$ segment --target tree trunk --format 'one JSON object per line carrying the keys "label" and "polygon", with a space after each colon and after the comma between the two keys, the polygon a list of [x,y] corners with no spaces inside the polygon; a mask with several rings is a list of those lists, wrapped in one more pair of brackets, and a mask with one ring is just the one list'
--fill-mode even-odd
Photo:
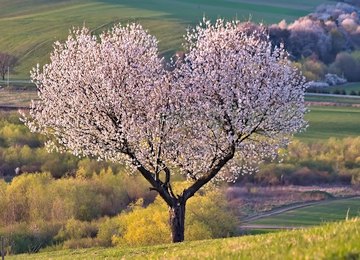
{"label": "tree trunk", "polygon": [[176,202],[169,208],[170,218],[170,224],[172,236],[172,242],[175,243],[182,242],[184,241],[184,237],[185,217],[185,202],[182,200],[176,200]]}

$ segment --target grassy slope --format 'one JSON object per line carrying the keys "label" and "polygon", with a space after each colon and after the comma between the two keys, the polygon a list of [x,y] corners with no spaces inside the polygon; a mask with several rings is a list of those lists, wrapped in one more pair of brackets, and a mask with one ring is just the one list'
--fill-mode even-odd
{"label": "grassy slope", "polygon": [[121,249],[113,248],[106,249],[100,248],[96,248],[76,250],[67,250],[50,252],[31,255],[20,255],[6,258],[8,259],[119,259],[360,259],[360,219],[355,219],[349,221],[324,225],[319,227],[303,230],[289,231],[263,235],[239,237],[234,238],[187,242],[179,244],[162,245],[150,247],[132,248]]}
{"label": "grassy slope", "polygon": [[352,199],[340,200],[336,200],[324,202],[318,205],[314,205],[287,211],[286,212],[252,221],[246,224],[253,225],[264,225],[283,226],[287,227],[292,226],[305,226],[318,225],[324,222],[344,220],[348,211],[348,217],[360,217],[360,198],[350,198]]}
{"label": "grassy slope", "polygon": [[250,1],[250,0],[155,0],[150,2],[146,0],[101,0],[64,0],[60,1],[30,0],[1,0],[0,5],[0,51],[12,53],[20,57],[20,64],[17,68],[18,74],[10,77],[15,78],[28,78],[30,69],[37,63],[47,62],[52,43],[57,40],[65,39],[69,29],[74,26],[81,26],[85,23],[89,27],[96,31],[100,31],[115,22],[139,21],[153,34],[157,36],[160,41],[160,49],[165,54],[172,53],[181,46],[182,36],[186,27],[199,21],[204,14],[210,18],[223,17],[232,18],[237,17],[245,21],[251,16],[254,21],[263,21],[268,23],[277,22],[282,19],[293,20],[314,10],[317,5],[331,1],[323,0],[305,0],[300,3],[296,1],[276,0],[269,1],[261,0]]}
{"label": "grassy slope", "polygon": [[346,137],[351,136],[355,137],[360,135],[360,108],[346,107],[336,107],[327,106],[323,107],[310,107],[310,113],[306,114],[306,118],[309,122],[309,128],[304,132],[296,136],[303,141],[313,141],[324,140],[331,137],[342,138]]}

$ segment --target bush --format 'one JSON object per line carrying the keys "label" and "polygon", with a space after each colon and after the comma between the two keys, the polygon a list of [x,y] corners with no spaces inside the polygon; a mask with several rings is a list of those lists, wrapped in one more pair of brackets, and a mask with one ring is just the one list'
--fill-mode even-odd
{"label": "bush", "polygon": [[352,82],[356,81],[360,81],[360,54],[359,56],[360,51],[355,51],[351,53],[347,52],[341,52],[336,55],[336,57],[335,61],[331,64],[329,68],[330,72],[331,72],[338,75],[343,76],[349,81]]}
{"label": "bush", "polygon": [[120,224],[118,220],[118,218],[114,217],[112,218],[106,217],[99,221],[97,237],[96,238],[99,244],[99,245],[107,247],[112,245],[112,241],[114,237],[120,237]]}
{"label": "bush", "polygon": [[315,200],[321,200],[334,198],[335,197],[331,194],[325,191],[315,190],[311,191],[305,191],[303,194],[303,196],[310,197],[310,199]]}
{"label": "bush", "polygon": [[99,246],[98,241],[95,239],[88,237],[84,238],[76,239],[73,239],[65,241],[62,247],[62,249],[71,249],[88,248],[95,247]]}
{"label": "bush", "polygon": [[[169,215],[166,204],[158,196],[154,203],[145,208],[143,206],[143,201],[139,201],[130,207],[129,211],[121,214],[118,218],[119,227],[118,233],[113,235],[112,244],[119,246],[130,246],[151,245],[171,242],[171,237],[170,228],[168,223]],[[201,195],[197,195],[190,199],[187,204],[185,232],[185,241],[193,240],[215,238],[232,236],[236,233],[237,225],[237,217],[229,210],[225,196],[218,191],[208,191]]]}
{"label": "bush", "polygon": [[66,224],[58,233],[55,238],[57,241],[76,240],[83,238],[92,238],[96,237],[98,231],[97,226],[89,222],[76,220],[77,219],[69,219]]}
{"label": "bush", "polygon": [[317,59],[317,58],[313,56],[309,56],[311,57],[304,58],[293,64],[302,72],[302,73],[306,78],[309,81],[318,81],[322,79],[324,79],[325,75],[327,72],[327,68],[325,64]]}
{"label": "bush", "polygon": [[47,223],[39,222],[39,223],[28,225],[24,223],[9,226],[0,229],[0,236],[4,236],[7,240],[8,247],[7,248],[7,253],[10,254],[29,253],[33,253],[37,252],[42,248],[53,244],[54,240],[53,238],[61,227],[58,223]]}
{"label": "bush", "polygon": [[296,185],[313,185],[325,183],[330,183],[334,181],[334,175],[333,175],[326,171],[322,171],[311,169],[307,167],[303,167],[292,174],[290,178],[290,183]]}

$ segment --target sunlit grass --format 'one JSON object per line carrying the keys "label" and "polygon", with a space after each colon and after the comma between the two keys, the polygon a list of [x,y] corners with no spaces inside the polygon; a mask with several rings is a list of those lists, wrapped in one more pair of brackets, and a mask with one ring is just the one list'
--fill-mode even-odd
{"label": "sunlit grass", "polygon": [[360,219],[354,219],[348,221],[337,223],[328,224],[318,227],[302,230],[288,231],[262,235],[250,236],[222,239],[188,242],[177,244],[162,245],[150,247],[126,248],[95,248],[76,250],[67,250],[46,252],[38,254],[12,256],[7,259],[120,259],[359,259],[360,255]]}
{"label": "sunlit grass", "polygon": [[304,117],[308,120],[309,124],[308,128],[304,133],[299,134],[295,136],[302,141],[311,142],[325,140],[331,137],[341,138],[348,137],[356,137],[360,135],[360,108],[344,107],[325,106],[323,107],[310,107],[310,112]]}
{"label": "sunlit grass", "polygon": [[263,218],[247,223],[253,225],[267,225],[291,227],[292,226],[307,226],[318,225],[325,222],[344,220],[348,217],[348,218],[355,217],[360,217],[360,198],[351,198],[343,200],[332,200],[325,202],[323,202],[319,205],[314,205],[287,211],[286,212],[271,216]]}

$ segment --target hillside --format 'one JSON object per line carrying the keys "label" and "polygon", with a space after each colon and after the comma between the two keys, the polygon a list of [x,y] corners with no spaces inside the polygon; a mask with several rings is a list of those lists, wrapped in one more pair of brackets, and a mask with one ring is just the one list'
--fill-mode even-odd
{"label": "hillside", "polygon": [[251,217],[247,220],[245,219],[240,227],[248,226],[246,227],[253,226],[253,227],[260,226],[264,228],[274,229],[279,228],[292,228],[307,227],[321,224],[325,222],[341,221],[345,218],[349,218],[360,217],[360,196],[356,197],[325,200],[325,201],[310,202],[283,207]]}
{"label": "hillside", "polygon": [[9,257],[7,259],[120,259],[197,259],[203,259],[207,258],[216,259],[358,259],[360,256],[360,219],[354,219],[352,220],[330,224],[308,229],[275,233],[271,234],[220,239],[199,241],[139,248],[92,248],[88,249],[55,251],[47,252],[31,255],[20,255]]}
{"label": "hillside", "polygon": [[4,0],[0,3],[0,51],[16,55],[19,59],[19,64],[16,69],[16,74],[10,76],[14,79],[28,79],[30,69],[38,63],[42,64],[48,61],[48,55],[54,41],[65,39],[70,28],[85,25],[95,31],[100,31],[117,22],[125,23],[135,21],[142,23],[153,34],[159,39],[160,48],[163,54],[169,56],[176,50],[180,48],[183,35],[187,26],[198,22],[204,15],[213,19],[217,17],[238,18],[245,21],[250,18],[254,21],[269,23],[278,22],[283,19],[291,21],[312,11],[320,4],[333,2],[324,0],[313,0],[295,1],[273,0],[269,1],[261,0],[251,1],[247,0],[227,1],[215,0],[208,1],[202,0],[155,0],[150,3],[146,0],[119,0],[107,1],[93,0],[89,1],[81,0],[67,0],[57,1],[33,0],[29,1],[21,0],[12,1]]}

